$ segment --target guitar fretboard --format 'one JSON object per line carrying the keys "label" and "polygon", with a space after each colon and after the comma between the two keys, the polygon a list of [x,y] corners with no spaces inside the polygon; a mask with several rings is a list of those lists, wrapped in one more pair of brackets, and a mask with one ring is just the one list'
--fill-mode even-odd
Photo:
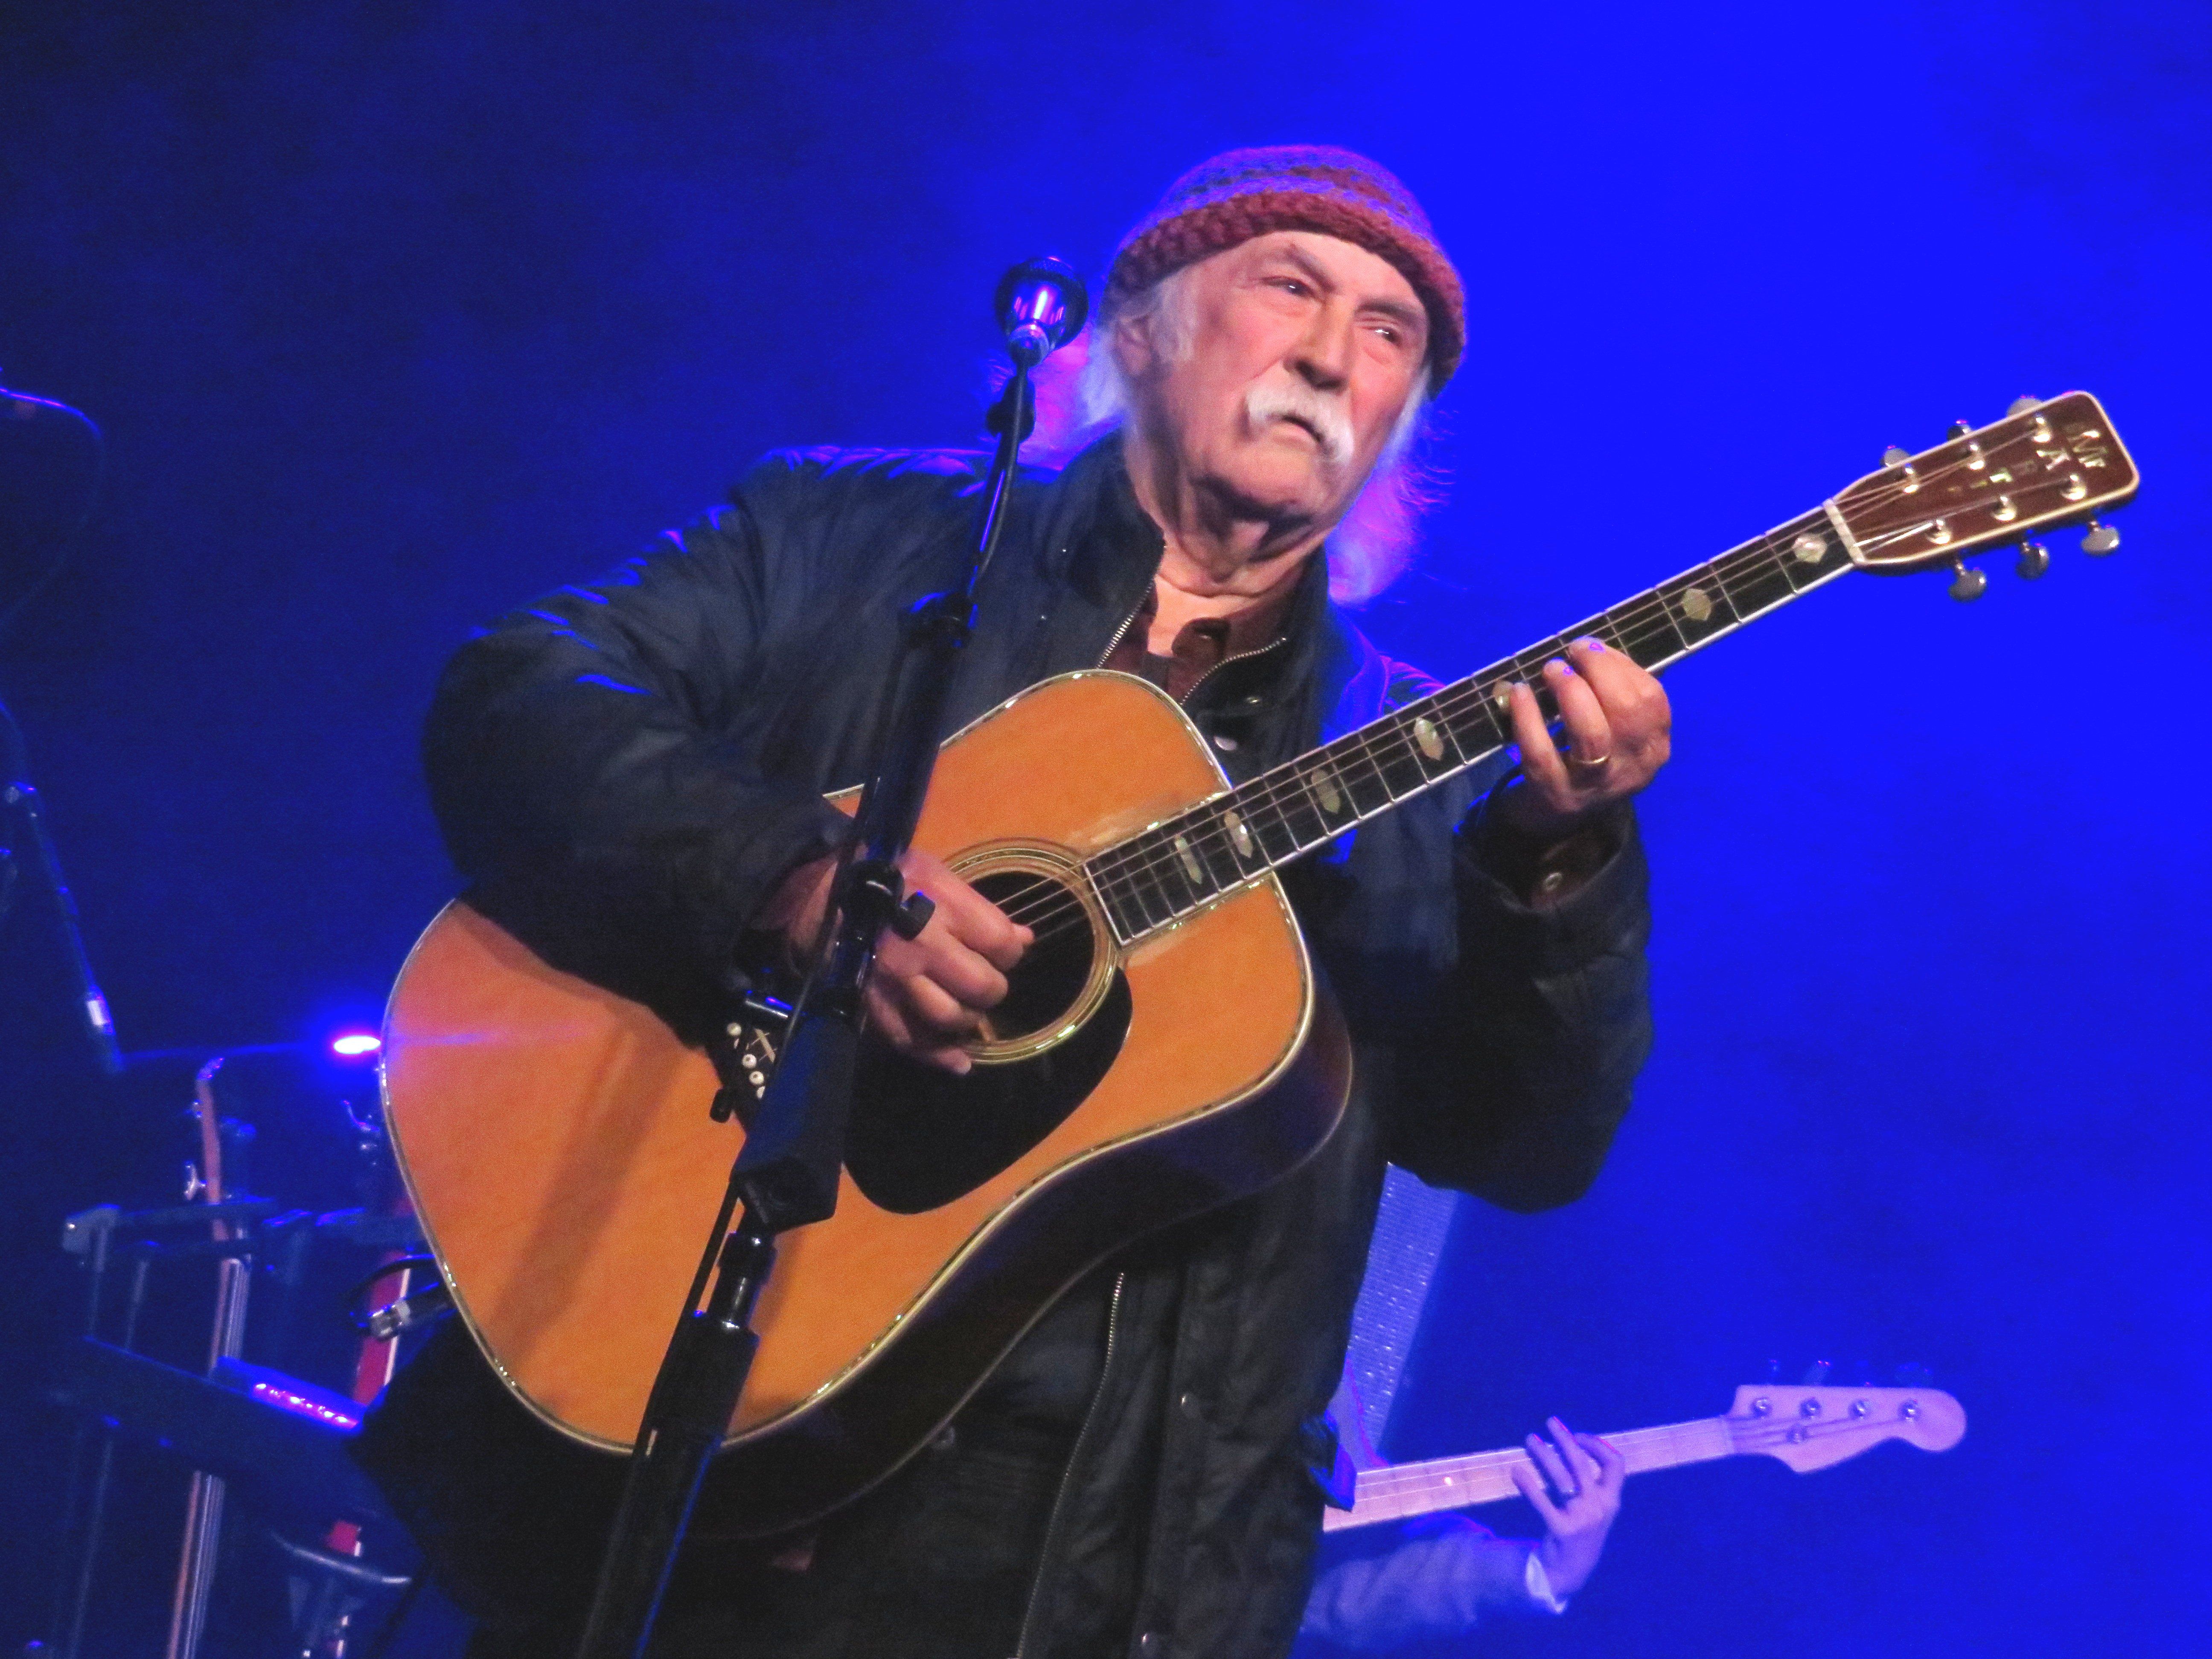
{"label": "guitar fretboard", "polygon": [[[1518,1495],[1510,1474],[1517,1467],[1535,1471],[1540,1487],[1545,1480],[1524,1449],[1507,1449],[1469,1455],[1363,1471],[1358,1477],[1355,1508],[1324,1511],[1324,1530],[1334,1530],[1498,1501]],[[1631,1474],[1729,1456],[1738,1449],[1725,1419],[1711,1419],[1607,1435],[1606,1441],[1621,1453]]]}
{"label": "guitar fretboard", "polygon": [[1184,918],[1413,797],[1485,761],[1512,741],[1505,692],[1516,682],[1530,684],[1548,721],[1558,711],[1541,677],[1543,665],[1577,638],[1594,637],[1656,672],[1853,568],[1835,514],[1825,507],[1784,525],[1594,617],[1092,855],[1085,866],[1122,946]]}

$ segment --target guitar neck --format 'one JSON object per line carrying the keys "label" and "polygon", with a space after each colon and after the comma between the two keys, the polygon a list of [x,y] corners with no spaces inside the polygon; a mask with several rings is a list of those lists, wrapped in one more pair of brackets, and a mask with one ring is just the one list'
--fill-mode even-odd
{"label": "guitar neck", "polygon": [[[1499,1501],[1518,1495],[1510,1474],[1516,1468],[1535,1468],[1526,1450],[1506,1449],[1465,1456],[1387,1467],[1360,1472],[1353,1510],[1329,1510],[1324,1513],[1324,1530],[1341,1529]],[[1727,1457],[1738,1450],[1725,1419],[1710,1419],[1606,1436],[1607,1441],[1622,1454],[1630,1474]]]}
{"label": "guitar neck", "polygon": [[1094,855],[1086,866],[1108,916],[1124,946],[1194,912],[1397,805],[1486,761],[1512,741],[1505,692],[1515,682],[1530,685],[1547,720],[1559,712],[1541,678],[1542,666],[1577,639],[1594,637],[1655,672],[1853,568],[1852,546],[1842,516],[1832,504],[1801,517],[1257,777]]}

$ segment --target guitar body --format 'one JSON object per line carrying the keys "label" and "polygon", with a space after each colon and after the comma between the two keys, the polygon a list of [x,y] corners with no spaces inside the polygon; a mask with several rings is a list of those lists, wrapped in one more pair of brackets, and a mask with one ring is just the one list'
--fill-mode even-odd
{"label": "guitar body", "polygon": [[[766,1534],[817,1516],[878,1481],[939,1428],[1057,1294],[1124,1242],[1267,1186],[1310,1156],[1336,1124],[1349,1089],[1349,1049],[1338,1015],[1317,988],[1289,905],[1272,875],[1123,951],[1079,867],[1081,860],[1224,787],[1218,768],[1181,709],[1141,679],[1092,672],[1056,678],[1013,698],[944,744],[915,839],[1017,915],[1036,915],[1038,938],[966,1079],[952,1079],[883,1054],[865,1066],[836,1215],[787,1235],[754,1321],[763,1345],[697,1518],[717,1533]],[[388,1009],[383,1080],[389,1129],[414,1205],[470,1332],[515,1395],[546,1423],[591,1446],[628,1450],[744,1133],[709,1117],[715,1072],[647,1008],[551,968],[465,902],[434,921],[404,966]]]}

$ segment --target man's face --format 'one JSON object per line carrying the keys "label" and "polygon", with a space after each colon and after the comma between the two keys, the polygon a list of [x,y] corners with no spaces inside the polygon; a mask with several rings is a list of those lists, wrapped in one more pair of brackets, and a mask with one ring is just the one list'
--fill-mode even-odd
{"label": "man's face", "polygon": [[1407,278],[1386,260],[1351,243],[1316,233],[1280,231],[1224,251],[1188,269],[1188,351],[1171,362],[1146,322],[1125,328],[1121,345],[1146,442],[1164,446],[1185,480],[1255,516],[1333,523],[1347,508],[1372,470],[1417,382],[1428,348],[1426,313]]}

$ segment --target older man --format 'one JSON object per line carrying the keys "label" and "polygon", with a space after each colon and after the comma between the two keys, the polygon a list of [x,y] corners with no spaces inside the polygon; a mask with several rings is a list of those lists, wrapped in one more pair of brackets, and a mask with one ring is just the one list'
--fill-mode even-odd
{"label": "older man", "polygon": [[[1343,1127],[1301,1170],[1259,1195],[1129,1248],[1056,1303],[929,1450],[812,1534],[752,1550],[696,1538],[662,1622],[660,1650],[690,1656],[1279,1656],[1297,1632],[1330,1450],[1323,1427],[1385,1159],[1518,1209],[1566,1202],[1594,1177],[1645,1051],[1643,869],[1626,803],[1666,759],[1667,703],[1647,674],[1591,643],[1547,665],[1567,743],[1556,747],[1528,690],[1513,694],[1524,773],[1477,806],[1466,778],[1412,801],[1290,873],[1293,901],[1352,1027],[1358,1079]],[[460,653],[440,690],[427,746],[435,807],[477,902],[554,960],[642,998],[686,1030],[739,979],[773,970],[812,941],[846,822],[822,797],[861,775],[873,706],[904,609],[960,572],[981,463],[971,454],[821,451],[771,457],[744,478],[727,507],[591,588],[567,589],[509,618]],[[1328,602],[1325,540],[1462,353],[1459,278],[1403,185],[1370,161],[1336,149],[1232,152],[1180,179],[1118,251],[1092,343],[1095,382],[1122,422],[1059,474],[1024,477],[951,702],[955,726],[1048,674],[1103,664],[1149,678],[1181,700],[1233,778],[1247,776],[1425,690],[1428,681],[1379,655]],[[603,1516],[511,1469],[455,1515],[453,1465],[527,1437],[456,1334],[399,1386],[371,1449],[434,1560],[487,1616],[481,1654],[557,1654],[572,1640]],[[885,939],[867,1009],[880,1039],[953,1072],[1030,937],[934,860],[915,854],[908,873],[937,903],[918,939]],[[471,1581],[471,1548],[507,1571]]]}

